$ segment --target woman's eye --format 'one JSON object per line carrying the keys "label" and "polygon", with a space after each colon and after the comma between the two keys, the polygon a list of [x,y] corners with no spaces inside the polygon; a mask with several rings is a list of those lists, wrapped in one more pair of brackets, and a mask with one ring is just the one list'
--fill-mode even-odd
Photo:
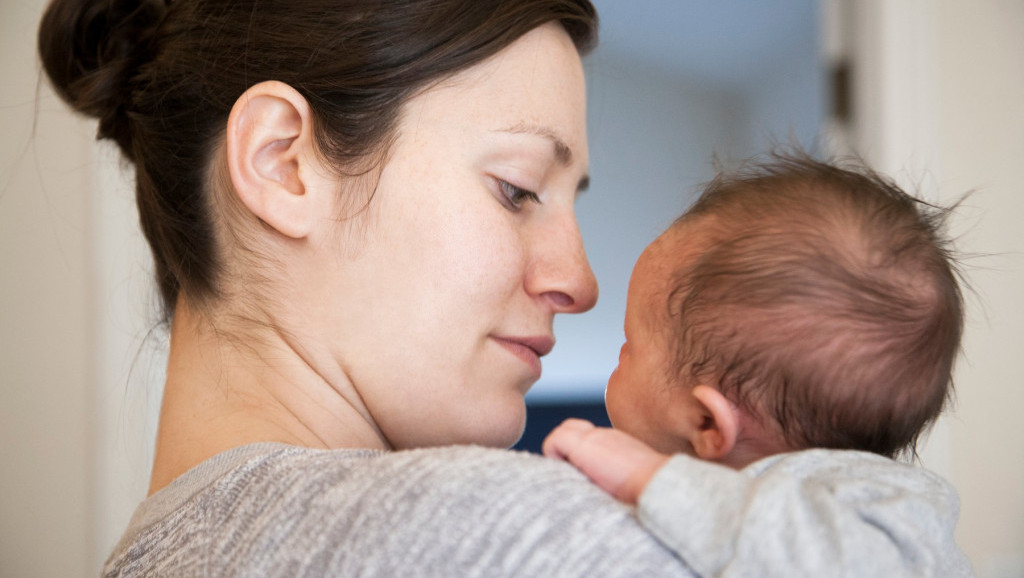
{"label": "woman's eye", "polygon": [[514,185],[504,180],[498,179],[499,188],[509,207],[514,210],[519,210],[525,202],[541,203],[539,196],[535,193]]}

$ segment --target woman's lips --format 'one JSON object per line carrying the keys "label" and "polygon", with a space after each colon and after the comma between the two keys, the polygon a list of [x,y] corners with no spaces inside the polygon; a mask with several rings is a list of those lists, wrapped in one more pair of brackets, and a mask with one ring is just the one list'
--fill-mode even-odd
{"label": "woman's lips", "polygon": [[542,369],[540,358],[550,352],[554,345],[554,340],[549,337],[515,337],[493,336],[493,339],[506,349],[518,357],[528,365],[535,379],[539,379]]}

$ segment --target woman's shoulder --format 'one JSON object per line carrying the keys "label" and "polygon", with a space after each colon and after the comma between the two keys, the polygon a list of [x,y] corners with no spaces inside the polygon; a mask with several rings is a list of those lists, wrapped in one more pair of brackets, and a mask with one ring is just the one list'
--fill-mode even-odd
{"label": "woman's shoulder", "polygon": [[472,501],[472,496],[486,494],[491,505],[502,495],[529,493],[539,500],[570,493],[584,500],[600,502],[611,511],[626,512],[627,508],[608,497],[574,468],[565,463],[524,452],[473,446],[450,446],[385,452],[368,450],[319,450],[282,446],[277,449],[242,461],[218,480],[215,485],[252,487],[251,491],[306,495],[312,499],[356,502],[361,505],[377,496],[390,500],[414,498],[421,503],[428,495],[441,501],[454,500]]}
{"label": "woman's shoulder", "polygon": [[563,462],[548,459],[531,453],[474,446],[447,446],[380,453],[358,462],[343,459],[337,462],[329,452],[318,455],[295,458],[316,463],[332,464],[329,469],[340,477],[336,482],[349,477],[385,480],[389,483],[410,482],[421,483],[425,482],[454,489],[466,484],[470,485],[466,490],[485,488],[510,491],[520,486],[536,489],[548,488],[553,491],[563,487],[604,496],[574,468]]}
{"label": "woman's shoulder", "polygon": [[631,511],[602,493],[566,464],[519,452],[464,446],[389,452],[311,450],[281,446],[239,458],[228,470],[213,468],[217,478],[119,548],[108,563],[107,575],[132,575],[128,568],[152,567],[153,563],[181,569],[180,574],[240,575],[257,571],[262,575],[349,575],[610,576],[652,573],[687,576],[685,568],[638,526]]}

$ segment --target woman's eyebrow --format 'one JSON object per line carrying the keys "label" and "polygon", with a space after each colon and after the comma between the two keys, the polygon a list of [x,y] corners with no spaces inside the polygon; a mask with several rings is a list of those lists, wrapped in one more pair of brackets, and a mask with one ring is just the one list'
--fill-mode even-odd
{"label": "woman's eyebrow", "polygon": [[[541,125],[536,125],[520,123],[509,128],[498,131],[513,134],[531,134],[540,136],[550,141],[553,147],[553,151],[554,157],[559,164],[563,166],[569,166],[573,158],[573,152],[571,148],[558,134],[554,129]],[[582,194],[589,186],[590,180],[589,175],[584,175],[579,181],[577,188],[577,192]]]}
{"label": "woman's eyebrow", "polygon": [[573,151],[559,135],[553,129],[544,126],[521,123],[500,131],[513,134],[531,134],[540,136],[545,138],[551,142],[553,146],[554,156],[559,163],[564,166],[571,164],[573,156]]}

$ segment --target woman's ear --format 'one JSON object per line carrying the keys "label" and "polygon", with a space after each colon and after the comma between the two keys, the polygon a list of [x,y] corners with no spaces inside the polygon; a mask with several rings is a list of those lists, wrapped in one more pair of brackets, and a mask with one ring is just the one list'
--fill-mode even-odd
{"label": "woman's ear", "polygon": [[698,405],[702,421],[698,427],[692,431],[690,441],[698,457],[712,461],[720,461],[731,453],[735,447],[740,428],[738,410],[734,404],[715,388],[705,385],[699,385],[692,388],[691,392]]}
{"label": "woman's ear", "polygon": [[311,184],[304,181],[312,173],[301,166],[310,159],[313,145],[311,111],[305,98],[292,87],[278,81],[266,81],[252,86],[236,101],[229,116],[226,134],[226,148],[229,173],[234,190],[239,199],[252,214],[282,235],[296,239],[303,238],[309,234],[316,213],[313,201],[307,193]]}

